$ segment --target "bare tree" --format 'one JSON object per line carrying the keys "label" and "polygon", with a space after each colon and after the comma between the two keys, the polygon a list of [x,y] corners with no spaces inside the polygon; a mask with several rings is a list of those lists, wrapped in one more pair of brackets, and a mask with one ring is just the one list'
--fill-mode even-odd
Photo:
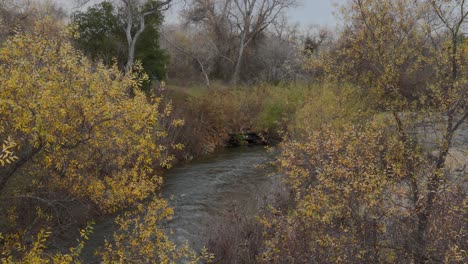
{"label": "bare tree", "polygon": [[222,0],[218,1],[212,0],[192,0],[191,3],[185,12],[185,22],[187,26],[193,24],[195,28],[199,30],[200,34],[206,36],[204,40],[209,45],[214,47],[218,56],[215,61],[218,73],[228,71],[230,72],[235,63],[232,57],[233,52],[235,48],[233,44],[236,34],[236,29],[229,19],[229,15],[231,8],[232,0]]}
{"label": "bare tree", "polygon": [[[302,57],[302,48],[301,37],[299,33],[298,24],[291,24],[285,16],[279,16],[277,20],[273,22],[269,28],[262,34],[261,38],[257,39],[255,45],[250,49],[255,52],[244,59],[244,71],[247,73],[242,75],[245,76],[251,73],[251,79],[257,82],[266,82],[278,84],[282,81],[290,81],[295,80],[304,63]],[[257,71],[251,68],[256,65]]]}
{"label": "bare tree", "polygon": [[[191,22],[206,25],[218,42],[224,45],[216,45],[220,51],[224,50],[226,52],[220,52],[223,59],[229,59],[233,66],[231,77],[231,83],[235,85],[239,80],[245,51],[255,38],[264,31],[277,20],[279,20],[284,10],[295,5],[298,0],[221,0],[217,1],[213,0],[193,0],[192,5],[188,13],[188,17]],[[237,44],[232,44],[234,40]],[[220,42],[218,40],[226,40]]]}
{"label": "bare tree", "polygon": [[[173,32],[162,32],[162,36],[166,42],[176,50],[186,56],[192,59],[196,62],[203,77],[207,87],[210,87],[210,74],[212,70],[213,66],[213,61],[218,55],[217,49],[215,45],[207,39],[205,35],[196,34],[191,34],[188,32],[183,32],[183,37],[188,39],[185,42],[177,39],[177,35]],[[188,43],[190,44],[185,45],[182,43]],[[172,39],[170,37],[172,34]]]}
{"label": "bare tree", "polygon": [[232,23],[237,27],[239,34],[238,52],[232,77],[231,82],[234,85],[238,83],[241,70],[243,56],[246,48],[256,36],[262,32],[270,25],[279,18],[280,14],[287,8],[291,7],[296,4],[297,0],[226,0],[233,2],[233,7],[229,13]]}

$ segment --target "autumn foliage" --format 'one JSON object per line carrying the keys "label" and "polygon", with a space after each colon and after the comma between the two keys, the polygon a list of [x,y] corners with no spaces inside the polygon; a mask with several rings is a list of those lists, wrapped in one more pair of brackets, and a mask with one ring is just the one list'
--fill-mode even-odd
{"label": "autumn foliage", "polygon": [[[40,27],[37,32],[33,34],[17,35],[8,40],[1,50],[1,97],[3,102],[1,106],[1,115],[5,134],[17,139],[21,160],[28,160],[27,168],[20,172],[19,164],[14,164],[16,171],[40,185],[47,179],[47,187],[64,189],[76,197],[88,200],[101,209],[111,211],[145,198],[157,187],[160,181],[156,175],[155,166],[168,164],[164,153],[165,147],[157,145],[158,139],[165,136],[165,132],[158,128],[158,108],[159,98],[151,98],[149,103],[144,94],[137,89],[141,80],[131,75],[124,75],[115,68],[106,69],[102,64],[92,66],[88,60],[73,49],[69,43],[63,39],[44,39]],[[8,174],[2,181],[4,187],[13,174]],[[26,176],[32,168],[35,174]],[[128,91],[132,91],[135,96],[129,96]]]}
{"label": "autumn foliage", "polygon": [[[59,22],[61,13],[56,10],[55,19],[43,13],[29,17],[22,24],[27,30],[1,21],[0,74],[0,211],[0,263],[79,263],[96,217],[113,215],[116,228],[95,254],[105,263],[197,263],[218,260],[204,250],[196,254],[187,244],[178,245],[170,240],[164,224],[172,218],[174,211],[158,193],[163,183],[162,170],[171,167],[175,154],[181,160],[212,152],[225,143],[226,135],[242,132],[263,131],[265,135],[285,135],[277,149],[274,164],[284,192],[277,196],[285,199],[266,207],[256,224],[248,222],[245,228],[231,226],[223,231],[236,233],[215,240],[219,244],[212,247],[236,264],[235,254],[249,251],[242,259],[262,263],[467,263],[466,141],[460,131],[468,129],[468,40],[465,31],[468,20],[468,2],[455,0],[349,0],[342,8],[344,26],[335,39],[321,46],[310,39],[299,59],[315,83],[292,88],[287,85],[235,88],[210,84],[208,73],[203,69],[209,88],[197,89],[173,88],[168,92],[163,85],[142,91],[142,86],[150,87],[151,81],[141,63],[135,62],[133,69],[119,69],[115,50],[107,54],[99,43],[112,43],[113,39],[80,38],[84,47],[92,40],[98,41],[97,53],[91,60],[71,44],[87,29]],[[86,18],[99,33],[101,24],[91,12]],[[232,243],[225,238],[235,237],[243,243],[225,251]],[[157,45],[156,28],[151,28],[148,38]],[[64,243],[70,237],[78,238],[78,242]],[[239,53],[238,68],[243,55]],[[202,68],[203,63],[193,55]]]}
{"label": "autumn foliage", "polygon": [[[327,115],[317,116],[318,120],[303,118],[300,133],[283,143],[277,164],[292,195],[289,207],[272,209],[262,220],[266,230],[265,252],[259,258],[259,262],[267,263],[466,263],[466,214],[467,206],[466,185],[466,145],[460,144],[461,130],[466,130],[468,80],[466,44],[467,40],[461,29],[468,17],[466,1],[353,0],[343,7],[346,26],[335,48],[312,62],[308,67],[320,67],[331,84],[341,88],[344,83],[352,83],[357,89],[352,90],[353,96],[340,98],[320,111],[327,110]],[[314,107],[305,105],[303,116],[316,116]],[[346,109],[355,109],[351,116]]]}
{"label": "autumn foliage", "polygon": [[[65,224],[84,224],[76,221],[72,208],[77,207],[88,212],[108,213],[117,211],[143,200],[156,192],[161,184],[161,168],[170,166],[171,157],[167,153],[170,145],[162,143],[167,134],[161,127],[160,120],[170,114],[171,106],[161,104],[161,98],[144,94],[139,88],[145,77],[137,66],[131,74],[124,74],[115,67],[108,68],[100,63],[92,63],[82,54],[74,49],[68,40],[70,36],[62,27],[51,20],[37,22],[34,33],[18,33],[8,39],[0,49],[0,118],[1,130],[0,138],[3,143],[1,155],[0,202],[3,212],[1,222],[8,223],[6,231],[1,237],[1,256],[6,262],[45,263],[66,263],[77,261],[82,243],[68,255],[46,255],[47,239],[53,234],[67,231]],[[153,226],[166,217],[162,213],[151,222]],[[158,236],[163,242],[167,240],[163,231],[159,231]],[[50,28],[62,28],[60,33],[50,33]],[[173,245],[165,251],[174,251],[178,248]],[[172,259],[171,255],[166,257],[166,262]],[[83,234],[83,242],[89,235]],[[119,255],[111,261],[124,257]],[[152,235],[154,230],[149,230],[148,235]],[[182,124],[175,120],[174,125]],[[28,240],[36,241],[29,245]]]}
{"label": "autumn foliage", "polygon": [[[415,172],[407,168],[404,156],[405,148],[392,128],[396,125],[386,118],[387,126],[375,121],[360,125],[343,125],[340,131],[327,128],[312,133],[303,141],[291,141],[283,144],[281,156],[277,164],[285,175],[285,181],[292,191],[292,208],[286,212],[275,208],[260,221],[266,226],[266,251],[260,258],[260,262],[269,263],[284,263],[293,260],[301,262],[334,263],[411,263],[418,242],[416,237],[418,205],[420,197],[415,197],[410,175]],[[430,219],[430,228],[425,238],[433,261],[462,262],[464,242],[463,237],[464,227],[463,212],[466,208],[466,197],[456,180],[451,177],[440,191]],[[413,159],[419,191],[425,195],[428,190],[424,186],[424,177],[433,172],[430,160],[425,159],[423,153],[415,149]]]}

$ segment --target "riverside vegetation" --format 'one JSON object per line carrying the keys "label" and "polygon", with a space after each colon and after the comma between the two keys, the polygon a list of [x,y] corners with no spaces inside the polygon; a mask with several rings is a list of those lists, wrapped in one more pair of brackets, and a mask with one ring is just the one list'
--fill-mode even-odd
{"label": "riverside vegetation", "polygon": [[[294,35],[295,30],[278,16],[270,17],[275,23],[267,24],[261,19],[276,10],[280,14],[297,1],[257,1],[272,8],[267,14],[252,1],[252,10],[242,13],[242,0],[193,0],[184,12],[188,27],[162,25],[164,11],[172,1],[121,1],[103,2],[74,14],[68,23],[63,12],[55,6],[17,1],[1,1],[0,94],[0,210],[0,258],[2,263],[80,263],[82,250],[93,230],[94,220],[107,216],[115,216],[114,234],[95,254],[106,263],[466,263],[468,243],[466,236],[467,192],[466,186],[468,97],[468,3],[462,0],[350,0],[340,7],[344,26],[334,35],[324,29],[312,32],[302,38]],[[279,193],[269,200],[254,219],[245,219],[235,211],[219,226],[221,231],[200,253],[170,240],[165,225],[175,212],[160,195],[164,172],[175,164],[212,152],[225,145],[230,135],[239,135],[254,131],[267,142],[277,142],[272,147],[274,161],[268,164],[278,177]],[[233,29],[232,15],[258,23]]]}

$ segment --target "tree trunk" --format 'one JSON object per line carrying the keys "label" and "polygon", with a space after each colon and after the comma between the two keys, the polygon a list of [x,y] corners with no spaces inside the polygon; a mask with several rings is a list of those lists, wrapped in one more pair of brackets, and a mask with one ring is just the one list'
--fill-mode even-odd
{"label": "tree trunk", "polygon": [[132,31],[133,23],[133,17],[132,10],[130,4],[130,2],[125,2],[127,10],[126,9],[127,14],[127,18],[125,32],[127,40],[128,50],[128,55],[127,62],[124,69],[127,73],[133,65],[134,55],[134,46],[133,49],[133,53],[132,50],[132,46],[133,40],[131,32]]}
{"label": "tree trunk", "polygon": [[132,30],[134,21],[133,20],[132,8],[131,7],[129,3],[127,6],[127,24],[125,30],[128,46],[128,55],[127,62],[124,68],[125,72],[129,72],[132,68],[134,63],[135,58],[135,54],[136,44],[138,39],[145,29],[145,16],[153,13],[149,12],[139,15],[139,20],[140,24],[137,32],[132,36]]}
{"label": "tree trunk", "polygon": [[239,49],[238,57],[236,61],[234,70],[231,81],[231,84],[234,86],[238,84],[240,78],[240,74],[241,70],[242,62],[245,46],[245,33],[243,33],[241,37]]}
{"label": "tree trunk", "polygon": [[434,170],[431,175],[427,184],[428,193],[424,207],[420,209],[417,215],[418,219],[418,224],[415,236],[416,243],[416,247],[414,255],[414,261],[419,264],[423,264],[430,260],[430,256],[428,256],[427,247],[428,242],[426,236],[428,229],[429,219],[431,215],[434,205],[437,193],[439,190],[442,183],[443,171],[447,157],[449,154],[453,139],[455,133],[463,122],[468,118],[468,112],[465,112],[463,116],[455,123],[454,120],[454,113],[449,110],[446,130],[443,142],[435,166]]}
{"label": "tree trunk", "polygon": [[145,28],[145,20],[144,16],[140,16],[140,26],[138,30],[132,38],[131,33],[131,24],[127,29],[126,34],[127,32],[127,39],[129,47],[128,48],[128,56],[127,63],[125,67],[125,72],[129,72],[132,68],[134,63],[135,58],[135,54],[136,44],[138,39],[144,30]]}
{"label": "tree trunk", "polygon": [[136,42],[132,40],[131,40],[129,44],[128,51],[128,57],[127,62],[125,68],[125,72],[129,72],[132,68],[134,63],[135,51],[135,46]]}
{"label": "tree trunk", "polygon": [[203,70],[203,73],[205,80],[206,85],[209,89],[210,85],[210,79],[208,75],[209,74],[206,74]]}

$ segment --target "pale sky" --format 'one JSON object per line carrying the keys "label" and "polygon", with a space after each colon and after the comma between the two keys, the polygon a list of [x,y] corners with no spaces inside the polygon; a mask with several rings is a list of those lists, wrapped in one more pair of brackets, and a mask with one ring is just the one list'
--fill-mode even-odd
{"label": "pale sky", "polygon": [[[297,0],[300,2],[298,7],[295,8],[288,11],[288,16],[291,22],[296,23],[300,23],[301,26],[305,27],[311,25],[317,25],[334,27],[337,23],[337,18],[332,14],[336,11],[335,4],[342,4],[347,0]],[[166,13],[166,21],[177,21],[178,14],[175,10],[180,8],[182,4],[183,0],[177,0],[176,8],[172,8],[175,9]],[[65,7],[65,9],[69,11],[75,4],[75,0],[56,0],[54,1]]]}
{"label": "pale sky", "polygon": [[348,0],[298,0],[302,2],[299,6],[289,11],[288,15],[291,22],[297,22],[301,24],[301,26],[317,25],[334,27],[337,23],[337,18],[333,15],[337,10],[335,6],[344,4]]}

